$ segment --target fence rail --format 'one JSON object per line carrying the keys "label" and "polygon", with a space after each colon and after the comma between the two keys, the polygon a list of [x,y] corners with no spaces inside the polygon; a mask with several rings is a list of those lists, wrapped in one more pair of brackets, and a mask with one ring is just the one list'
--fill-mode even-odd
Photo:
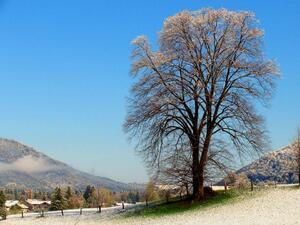
{"label": "fence rail", "polygon": [[45,217],[49,216],[53,217],[66,216],[75,216],[97,214],[103,215],[103,217],[108,216],[116,215],[123,212],[135,209],[141,207],[145,206],[144,205],[143,203],[139,203],[135,204],[121,204],[117,206],[105,208],[101,208],[101,210],[98,209],[100,208],[85,208],[73,209],[63,210],[63,214],[61,211],[49,211],[31,212],[27,212],[29,213],[22,212],[18,214],[9,215],[5,218],[7,219],[26,218]]}

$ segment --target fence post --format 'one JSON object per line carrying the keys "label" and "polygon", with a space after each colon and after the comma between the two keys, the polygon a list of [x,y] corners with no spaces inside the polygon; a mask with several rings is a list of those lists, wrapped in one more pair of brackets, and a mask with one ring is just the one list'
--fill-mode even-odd
{"label": "fence post", "polygon": [[226,193],[227,191],[227,185],[225,177],[224,179],[224,189]]}
{"label": "fence post", "polygon": [[122,202],[122,209],[125,209],[124,202]]}
{"label": "fence post", "polygon": [[101,212],[101,205],[98,206],[99,212],[100,214]]}
{"label": "fence post", "polygon": [[21,213],[21,217],[24,218],[24,213],[22,209]]}
{"label": "fence post", "polygon": [[253,181],[251,179],[251,191],[253,191],[254,187],[253,185]]}
{"label": "fence post", "polygon": [[82,208],[80,208],[80,215],[82,215]]}

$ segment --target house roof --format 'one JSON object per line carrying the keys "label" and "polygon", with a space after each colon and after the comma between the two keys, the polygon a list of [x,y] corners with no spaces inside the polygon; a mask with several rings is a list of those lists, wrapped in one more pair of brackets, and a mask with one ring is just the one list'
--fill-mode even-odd
{"label": "house roof", "polygon": [[178,185],[157,185],[155,186],[159,188],[158,189],[166,191],[167,190],[176,190],[180,188]]}
{"label": "house roof", "polygon": [[27,199],[26,202],[31,205],[37,205],[46,204],[50,205],[51,203],[51,201],[47,201],[35,199]]}
{"label": "house roof", "polygon": [[18,204],[20,202],[17,200],[6,200],[5,203],[5,207],[9,208]]}
{"label": "house roof", "polygon": [[5,202],[5,206],[6,208],[10,208],[17,205],[18,206],[23,209],[27,209],[29,208],[25,205],[21,203],[17,200],[8,200]]}
{"label": "house roof", "polygon": [[29,208],[25,205],[21,203],[16,204],[21,208],[23,209],[27,209]]}

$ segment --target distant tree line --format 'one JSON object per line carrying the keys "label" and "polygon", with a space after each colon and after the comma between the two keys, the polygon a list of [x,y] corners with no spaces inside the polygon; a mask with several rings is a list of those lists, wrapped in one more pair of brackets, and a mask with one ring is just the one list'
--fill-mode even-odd
{"label": "distant tree line", "polygon": [[[132,191],[114,192],[102,187],[101,188],[97,188],[89,184],[84,190],[77,190],[73,189],[69,186],[64,188],[56,187],[52,192],[46,191],[36,191],[29,189],[24,190],[18,189],[3,188],[0,192],[0,217],[5,220],[7,213],[5,206],[5,200],[19,200],[21,203],[26,204],[26,200],[31,199],[36,199],[46,201],[51,201],[51,204],[49,210],[61,210],[63,215],[63,210],[68,209],[90,208],[94,208],[109,207],[119,202],[123,202],[135,204],[135,203],[140,201],[144,201],[144,193],[140,194],[140,191]],[[10,214],[15,211],[10,210]]]}
{"label": "distant tree line", "polygon": [[109,207],[113,205],[117,202],[122,202],[133,203],[133,204],[142,200],[138,191],[113,192],[105,188],[97,188],[93,186],[88,185],[84,191],[73,191],[70,186],[63,190],[58,187],[53,191],[51,201],[51,206],[50,210],[76,209],[77,208],[94,208]]}

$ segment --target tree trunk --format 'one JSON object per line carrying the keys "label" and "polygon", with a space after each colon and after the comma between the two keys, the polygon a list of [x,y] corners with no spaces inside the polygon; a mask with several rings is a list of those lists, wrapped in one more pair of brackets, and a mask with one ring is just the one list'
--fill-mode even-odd
{"label": "tree trunk", "polygon": [[210,145],[210,143],[212,135],[212,129],[208,128],[205,140],[203,146],[202,152],[199,164],[199,183],[199,187],[198,192],[199,192],[198,196],[198,200],[203,200],[205,196],[204,189],[204,174],[205,168],[207,161],[208,157],[208,153]]}
{"label": "tree trunk", "polygon": [[203,200],[204,198],[205,193],[204,192],[204,164],[200,164],[199,171],[199,182],[200,180],[199,185],[199,200]]}
{"label": "tree trunk", "polygon": [[192,199],[195,201],[199,201],[200,199],[199,191],[200,189],[200,182],[199,165],[199,147],[192,147],[193,154],[191,155],[193,156],[192,171],[193,188]]}

